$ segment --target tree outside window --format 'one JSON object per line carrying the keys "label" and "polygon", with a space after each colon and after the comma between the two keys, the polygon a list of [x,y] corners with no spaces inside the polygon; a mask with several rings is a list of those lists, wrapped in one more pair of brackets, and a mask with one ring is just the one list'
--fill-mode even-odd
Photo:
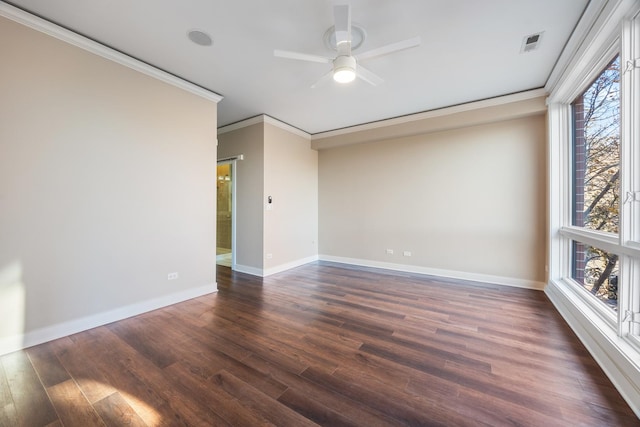
{"label": "tree outside window", "polygon": [[[620,199],[620,59],[616,56],[595,80],[572,104],[574,121],[573,172],[573,225],[591,230],[615,234],[619,233]],[[617,308],[618,255],[607,252],[601,249],[575,242],[573,246],[573,278],[595,296],[613,309]]]}

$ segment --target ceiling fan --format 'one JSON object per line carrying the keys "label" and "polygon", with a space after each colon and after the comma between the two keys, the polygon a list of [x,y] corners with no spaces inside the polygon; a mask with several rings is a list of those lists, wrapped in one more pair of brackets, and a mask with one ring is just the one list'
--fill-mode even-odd
{"label": "ceiling fan", "polygon": [[335,58],[282,50],[274,50],[274,56],[284,58],[321,63],[332,64],[332,69],[310,87],[315,88],[331,78],[338,83],[348,83],[353,81],[356,77],[374,86],[381,84],[383,79],[360,65],[361,61],[366,60],[419,46],[421,41],[419,37],[412,38],[387,45],[352,56],[352,37],[351,8],[349,4],[334,4],[333,13],[334,17],[335,39],[337,54]]}

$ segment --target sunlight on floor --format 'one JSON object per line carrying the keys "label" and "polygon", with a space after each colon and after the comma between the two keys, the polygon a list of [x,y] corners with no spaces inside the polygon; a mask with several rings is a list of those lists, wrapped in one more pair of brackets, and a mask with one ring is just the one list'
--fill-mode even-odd
{"label": "sunlight on floor", "polygon": [[22,282],[22,266],[19,261],[15,261],[0,269],[0,313],[2,313],[2,320],[0,323],[0,354],[4,354],[15,350],[22,347],[22,338],[24,333],[25,319],[25,300],[26,294],[24,285]]}
{"label": "sunlight on floor", "polygon": [[216,264],[219,265],[224,266],[231,267],[232,259],[232,255],[231,253],[227,253],[225,254],[217,255],[216,260]]}
{"label": "sunlight on floor", "polygon": [[[160,414],[151,406],[142,400],[131,394],[107,384],[88,379],[82,379],[82,388],[88,390],[94,391],[99,390],[102,392],[95,396],[102,399],[112,395],[115,393],[119,394],[126,402],[144,422],[148,426],[152,427],[162,425],[163,423]],[[90,403],[94,404],[97,402],[92,402]]]}
{"label": "sunlight on floor", "polygon": [[119,392],[122,396],[127,402],[136,412],[140,416],[147,426],[153,427],[158,426],[163,424],[161,417],[153,408],[141,400],[123,391],[119,390]]}

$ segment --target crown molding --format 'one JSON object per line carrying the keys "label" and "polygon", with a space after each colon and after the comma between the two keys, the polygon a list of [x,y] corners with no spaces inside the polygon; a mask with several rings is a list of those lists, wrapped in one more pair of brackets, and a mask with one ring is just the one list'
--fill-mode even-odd
{"label": "crown molding", "polygon": [[[605,66],[620,48],[618,41],[621,33],[621,23],[623,19],[638,12],[638,0],[591,0],[552,71],[545,87],[550,96],[550,102],[570,102],[578,95],[580,88],[590,83],[594,77],[595,70]],[[594,66],[597,61],[598,66]]]}
{"label": "crown molding", "polygon": [[4,17],[18,23],[104,58],[186,91],[216,103],[220,102],[223,98],[222,96],[150,65],[74,32],[1,1],[0,2],[0,16]]}
{"label": "crown molding", "polygon": [[592,29],[605,6],[606,6],[607,0],[591,0],[588,3],[572,33],[569,39],[562,50],[561,54],[552,70],[545,87],[549,93],[553,93],[554,89],[558,84],[563,74],[565,73],[577,51],[583,46],[587,45],[588,34]]}
{"label": "crown molding", "polygon": [[269,124],[304,138],[311,141],[312,135],[300,129],[283,122],[267,115],[263,115],[265,123]]}
{"label": "crown molding", "polygon": [[306,139],[307,140],[311,140],[312,136],[308,133],[303,131],[300,129],[267,115],[263,114],[258,116],[253,117],[218,128],[218,135],[230,132],[250,126],[261,123],[269,124]]}
{"label": "crown molding", "polygon": [[546,110],[546,91],[542,88],[458,105],[390,119],[311,135],[312,148],[319,150],[342,146],[436,132],[524,117],[539,114],[544,114]]}
{"label": "crown molding", "polygon": [[[458,105],[400,117],[319,133],[311,134],[265,114],[256,116],[218,128],[218,135],[230,132],[260,123],[268,123],[309,140],[313,143],[322,140],[326,141],[331,138],[374,130],[393,126],[422,121],[429,119],[482,109],[520,102],[533,100],[537,98],[546,97],[546,91],[542,88],[517,93]],[[326,148],[320,142],[316,148]]]}
{"label": "crown molding", "polygon": [[218,128],[217,133],[219,135],[231,132],[240,129],[264,122],[264,115],[259,115],[227,125]]}
{"label": "crown molding", "polygon": [[352,133],[377,129],[390,126],[400,125],[413,122],[470,111],[512,103],[531,99],[546,96],[546,91],[542,88],[491,98],[438,109],[374,122],[318,133],[312,134],[312,140],[318,140]]}

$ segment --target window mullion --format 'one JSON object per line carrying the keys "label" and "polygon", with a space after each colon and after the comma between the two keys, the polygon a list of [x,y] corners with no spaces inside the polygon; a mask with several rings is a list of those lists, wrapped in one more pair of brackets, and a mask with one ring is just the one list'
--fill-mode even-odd
{"label": "window mullion", "polygon": [[570,243],[568,239],[557,238],[557,233],[562,227],[571,223],[571,170],[570,166],[571,156],[570,151],[571,131],[571,108],[569,104],[559,103],[548,103],[549,150],[548,165],[549,174],[548,187],[550,204],[549,223],[549,239],[550,243],[548,265],[549,280],[556,280],[570,275],[570,262],[566,262],[570,256]]}
{"label": "window mullion", "polygon": [[620,234],[621,244],[626,248],[637,249],[622,261],[620,270],[619,309],[619,335],[630,337],[637,345],[640,334],[640,286],[640,245],[640,167],[640,14],[636,14],[635,18],[624,22],[622,29],[621,57],[622,61],[621,74],[621,172],[621,211]]}
{"label": "window mullion", "polygon": [[619,253],[620,249],[619,239],[617,235],[599,232],[579,227],[572,226],[568,227],[563,227],[560,231],[561,235],[574,240],[594,246],[597,246],[610,252]]}
{"label": "window mullion", "polygon": [[636,16],[633,20],[624,22],[621,55],[622,62],[621,72],[621,170],[621,227],[620,232],[621,244],[627,244],[627,242],[640,242],[640,171],[640,95],[640,68],[638,64],[640,60],[640,17]]}

